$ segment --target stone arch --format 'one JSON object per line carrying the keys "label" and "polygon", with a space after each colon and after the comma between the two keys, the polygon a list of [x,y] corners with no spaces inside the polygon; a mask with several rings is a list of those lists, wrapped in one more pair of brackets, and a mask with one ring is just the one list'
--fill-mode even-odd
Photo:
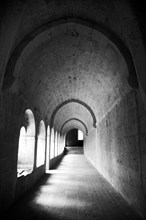
{"label": "stone arch", "polygon": [[46,169],[50,168],[49,167],[49,163],[50,151],[50,127],[48,124],[47,129],[47,137],[46,135],[47,140],[46,151]]}
{"label": "stone arch", "polygon": [[50,159],[53,159],[54,157],[54,144],[55,146],[54,142],[55,136],[55,131],[53,126],[50,131],[51,144],[50,145]]}
{"label": "stone arch", "polygon": [[69,119],[63,123],[63,124],[60,130],[60,133],[62,133],[62,131],[65,125],[69,122],[73,120],[75,120],[81,123],[84,127],[86,131],[86,135],[88,135],[88,129],[84,122],[83,122],[79,119],[75,118],[71,118]]}
{"label": "stone arch", "polygon": [[113,43],[119,50],[123,56],[124,59],[127,65],[129,73],[128,82],[130,86],[134,88],[138,88],[138,81],[132,56],[129,50],[128,49],[119,37],[110,30],[104,27],[103,25],[99,24],[76,17],[66,17],[68,18],[64,18],[51,22],[47,22],[41,25],[32,31],[27,35],[26,35],[20,43],[16,46],[11,55],[8,61],[5,72],[3,82],[2,88],[5,90],[10,88],[15,78],[13,74],[14,72],[15,66],[19,57],[23,51],[26,46],[37,36],[46,30],[54,26],[66,23],[74,23],[81,24],[94,29],[100,32],[106,36],[109,40],[113,42]]}
{"label": "stone arch", "polygon": [[35,121],[33,113],[30,109],[27,109],[25,112],[25,126],[22,126],[20,130],[19,143],[18,152],[17,169],[17,176],[26,175],[32,171],[33,170],[34,162],[34,158],[35,140]]}
{"label": "stone arch", "polygon": [[55,131],[55,136],[54,134],[55,140],[55,141],[54,148],[55,146],[54,153],[55,151],[54,155],[55,153],[55,157],[58,156],[58,133],[59,132]]}
{"label": "stone arch", "polygon": [[45,124],[43,120],[41,120],[39,126],[38,140],[37,143],[37,167],[38,167],[44,164],[45,162],[45,139],[46,135]]}
{"label": "stone arch", "polygon": [[51,116],[50,123],[51,126],[53,126],[54,120],[57,113],[64,105],[71,103],[77,103],[85,107],[90,113],[92,117],[93,121],[93,127],[97,128],[96,127],[96,121],[97,123],[96,118],[96,117],[93,111],[90,106],[89,106],[85,103],[80,100],[76,99],[71,99],[67,100],[61,103],[56,107]]}

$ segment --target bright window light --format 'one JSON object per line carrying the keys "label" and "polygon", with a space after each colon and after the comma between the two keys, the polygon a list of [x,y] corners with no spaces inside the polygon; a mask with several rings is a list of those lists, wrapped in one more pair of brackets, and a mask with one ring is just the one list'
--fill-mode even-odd
{"label": "bright window light", "polygon": [[83,140],[83,132],[79,130],[78,131],[78,140]]}
{"label": "bright window light", "polygon": [[33,113],[30,109],[27,109],[25,112],[26,123],[26,127],[23,126],[20,131],[19,141],[18,152],[17,169],[17,177],[24,176],[28,174],[33,171],[34,155],[35,137],[35,122],[34,118]]}
{"label": "bright window light", "polygon": [[44,164],[45,162],[45,126],[44,121],[41,121],[40,124],[39,128],[39,132],[37,146],[37,167],[38,167]]}

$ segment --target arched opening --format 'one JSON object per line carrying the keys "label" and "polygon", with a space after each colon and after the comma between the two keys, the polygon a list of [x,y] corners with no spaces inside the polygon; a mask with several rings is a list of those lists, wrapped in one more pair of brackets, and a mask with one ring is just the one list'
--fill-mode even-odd
{"label": "arched opening", "polygon": [[77,129],[72,129],[67,133],[66,138],[66,146],[72,146],[70,147],[77,146],[83,146],[83,132]]}
{"label": "arched opening", "polygon": [[58,133],[57,138],[57,147],[58,145],[57,151],[57,155],[61,154],[60,153],[60,144],[59,146],[60,133]]}
{"label": "arched opening", "polygon": [[20,131],[19,142],[18,153],[17,170],[17,176],[26,175],[32,172],[34,163],[34,156],[35,138],[35,122],[34,117],[32,111],[28,109],[28,110],[25,111],[25,126],[21,127]]}
{"label": "arched opening", "polygon": [[58,134],[56,130],[55,135],[55,156],[58,156]]}
{"label": "arched opening", "polygon": [[54,158],[54,128],[52,128],[51,131],[51,140],[50,153],[50,159]]}
{"label": "arched opening", "polygon": [[45,162],[45,125],[43,121],[40,122],[39,131],[38,137],[37,148],[37,167],[38,167],[44,164]]}
{"label": "arched opening", "polygon": [[59,154],[60,154],[64,151],[65,143],[65,135],[61,135],[59,132],[59,136],[58,139],[59,137],[58,141],[59,145],[58,144],[59,148]]}
{"label": "arched opening", "polygon": [[60,154],[59,149],[59,133],[57,133],[57,155],[59,155]]}
{"label": "arched opening", "polygon": [[47,140],[46,153],[46,169],[49,169],[49,162],[50,148],[50,127],[48,124],[47,131]]}

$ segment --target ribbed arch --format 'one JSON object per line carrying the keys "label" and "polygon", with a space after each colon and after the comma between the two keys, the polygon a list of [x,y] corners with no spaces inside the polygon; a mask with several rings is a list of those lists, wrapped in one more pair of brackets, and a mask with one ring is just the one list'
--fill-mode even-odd
{"label": "ribbed arch", "polygon": [[60,133],[62,134],[63,129],[65,125],[69,122],[75,120],[73,121],[77,121],[81,123],[84,127],[86,131],[86,135],[88,135],[88,131],[87,127],[84,122],[83,122],[79,119],[75,118],[71,118],[69,119],[63,123],[62,128],[61,126]]}
{"label": "ribbed arch", "polygon": [[2,87],[4,89],[9,89],[13,83],[14,79],[15,79],[14,74],[15,65],[16,65],[18,59],[25,48],[33,39],[46,30],[51,28],[55,26],[67,23],[72,23],[81,24],[85,26],[89,27],[98,31],[105,35],[110,41],[112,41],[119,50],[123,56],[127,65],[129,72],[129,76],[128,81],[131,86],[137,88],[138,86],[138,82],[135,69],[133,60],[131,55],[128,49],[120,39],[116,35],[106,28],[98,24],[85,20],[78,18],[73,18],[67,17],[69,18],[63,18],[52,22],[48,22],[41,25],[32,31],[27,35],[26,35],[20,43],[16,46],[11,55],[9,59],[7,64]]}
{"label": "ribbed arch", "polygon": [[51,116],[50,125],[52,125],[53,127],[55,117],[58,111],[64,106],[70,103],[79,103],[77,104],[81,105],[87,109],[90,113],[92,117],[93,121],[93,127],[96,127],[96,117],[93,111],[90,106],[83,102],[83,101],[76,99],[70,99],[68,100],[67,100],[61,103],[56,107]]}

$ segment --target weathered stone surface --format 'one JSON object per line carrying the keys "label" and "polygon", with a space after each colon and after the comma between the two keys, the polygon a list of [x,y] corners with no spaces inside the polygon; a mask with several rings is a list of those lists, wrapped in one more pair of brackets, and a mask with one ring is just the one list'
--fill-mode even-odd
{"label": "weathered stone surface", "polygon": [[[145,151],[140,151],[139,147],[138,119],[137,121],[138,116],[135,92],[133,91],[123,98],[103,119],[97,126],[97,130],[93,131],[85,140],[85,154],[91,161],[94,165],[111,183],[130,203],[134,200],[134,205],[139,209],[141,203],[143,203],[143,199],[141,195],[142,185],[145,184],[145,179],[143,184],[142,181],[142,175],[144,174],[145,166],[145,160],[144,155],[141,159],[141,155]],[[90,149],[91,145],[93,147]],[[95,142],[92,140],[96,140]]]}
{"label": "weathered stone surface", "polygon": [[[49,159],[52,152],[53,157],[57,155],[56,151],[62,153],[65,142],[65,136],[60,136],[59,132],[65,121],[75,117],[79,120],[72,120],[65,124],[63,132],[67,133],[72,128],[82,129],[85,134],[87,127],[88,133],[85,139],[85,154],[92,163],[125,198],[141,213],[145,214],[146,172],[146,67],[146,58],[144,41],[134,9],[131,5],[133,1],[109,0],[61,0],[19,1],[5,1],[5,7],[0,3],[0,116],[0,205],[2,210],[8,207],[15,199],[16,192],[20,195],[30,187],[45,170],[44,164],[41,171],[36,168],[37,158],[37,151],[40,120],[44,121],[45,133],[46,155],[45,162],[49,168]],[[36,126],[35,137],[34,168],[33,174],[22,181],[16,190],[18,147],[20,130],[22,126],[27,126],[23,116],[26,109],[33,111]],[[141,12],[140,8],[145,12],[138,0],[139,7],[135,7],[136,11]],[[51,124],[50,133],[46,134],[46,128]],[[66,105],[62,105],[70,100],[76,100],[76,102],[70,102]]]}

